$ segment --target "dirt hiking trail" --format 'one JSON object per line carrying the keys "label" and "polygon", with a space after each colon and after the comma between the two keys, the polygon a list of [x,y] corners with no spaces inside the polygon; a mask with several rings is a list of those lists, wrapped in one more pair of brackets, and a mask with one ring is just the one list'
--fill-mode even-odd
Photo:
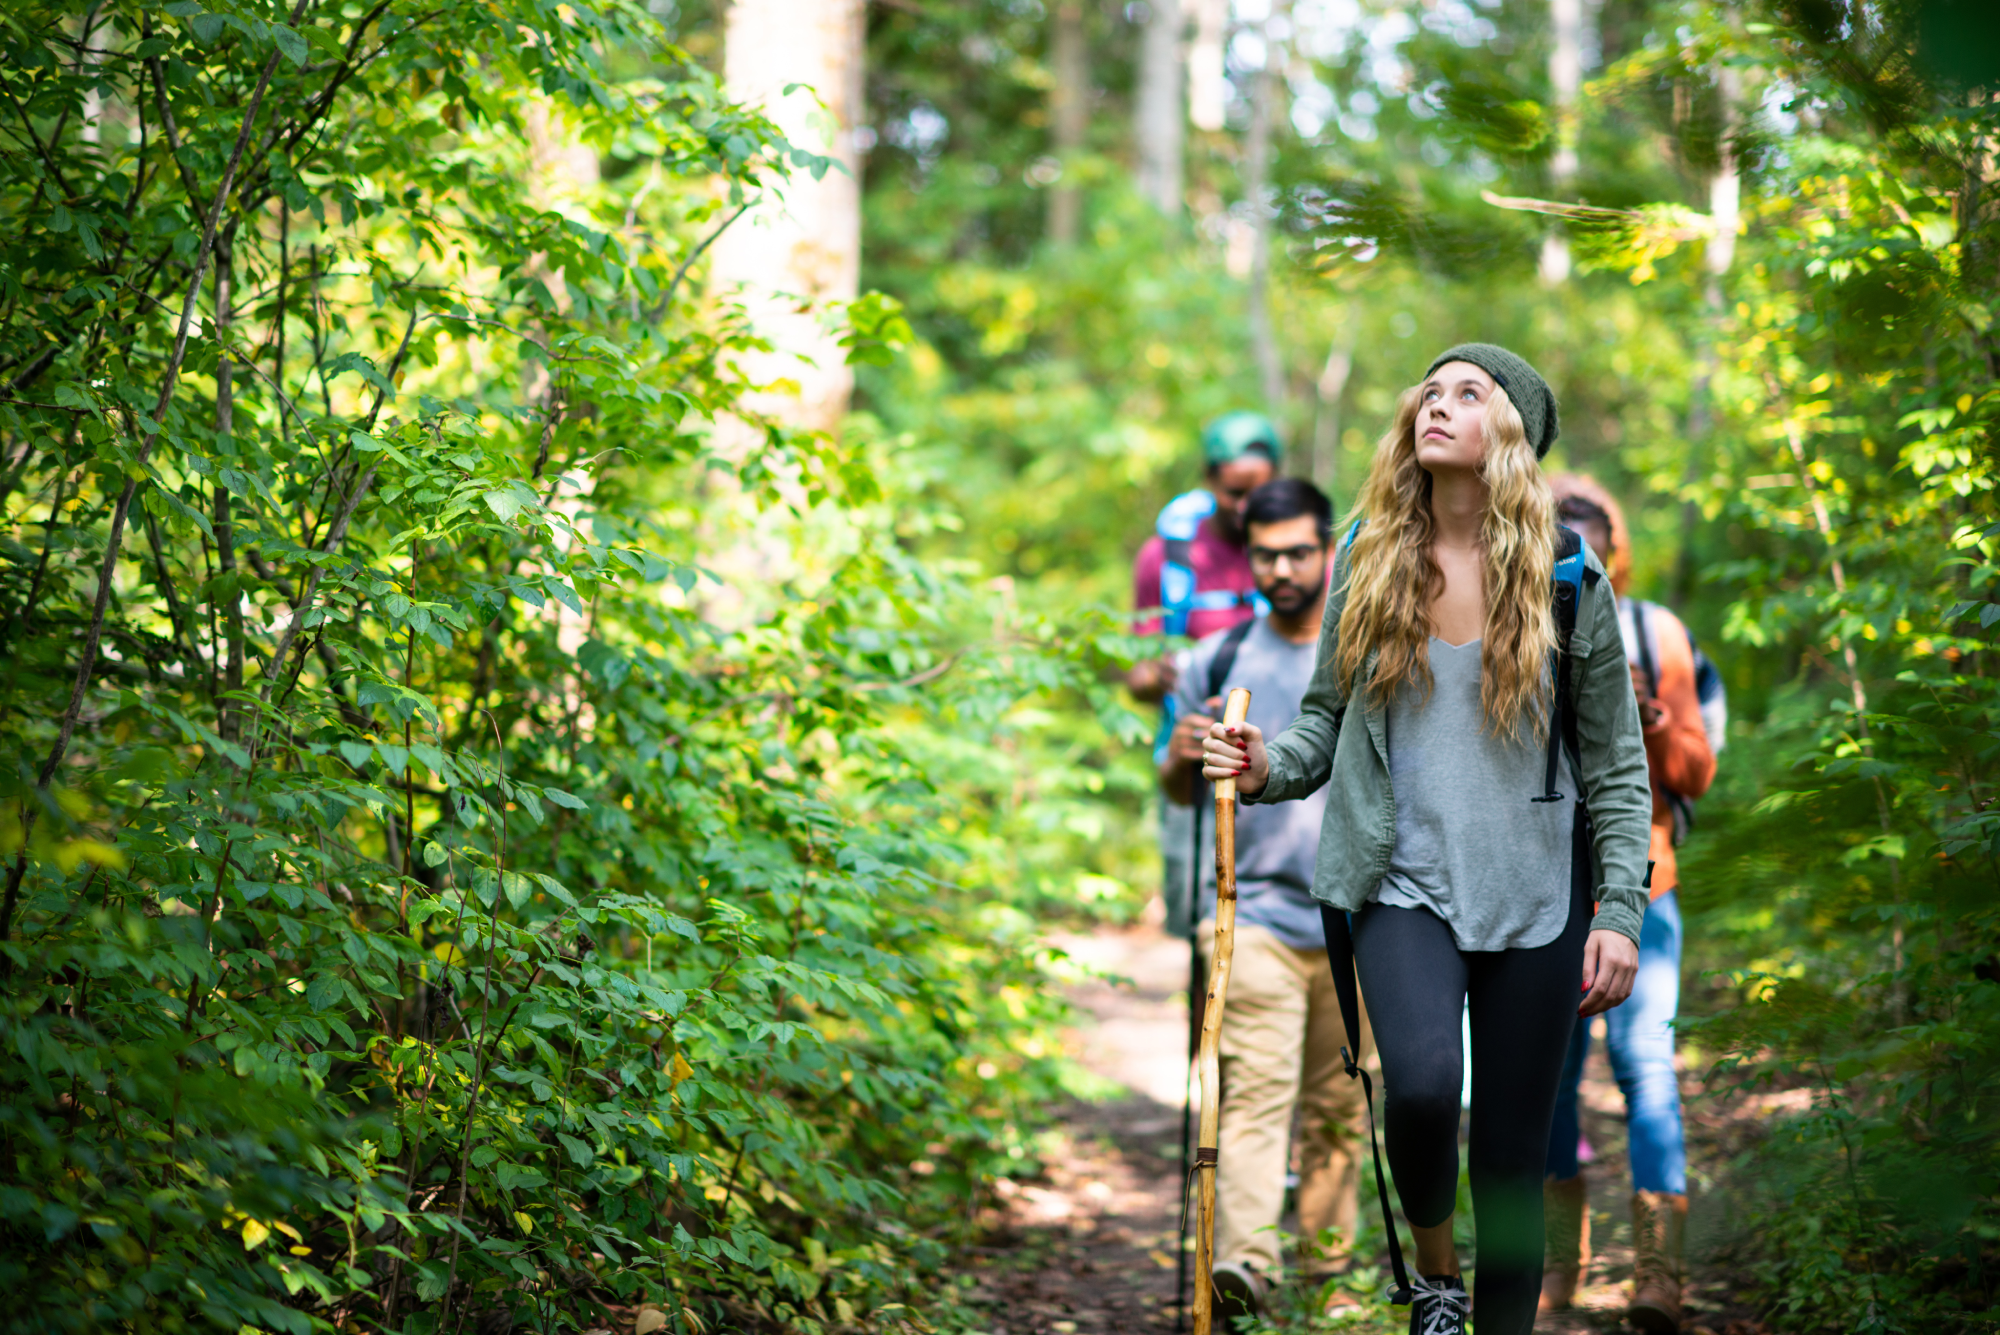
{"label": "dirt hiking trail", "polygon": [[[1126,985],[1086,980],[1070,992],[1083,1020],[1070,1036],[1072,1056],[1116,1094],[1064,1107],[1045,1148],[1043,1177],[1000,1184],[1000,1207],[984,1214],[981,1245],[970,1251],[959,1278],[962,1299],[986,1315],[988,1335],[1107,1335],[1111,1332],[1170,1332],[1177,1329],[1175,1254],[1181,1201],[1180,1130],[1185,1063],[1187,946],[1150,925],[1054,938],[1081,967],[1130,980]],[[1622,1104],[1599,1043],[1593,1045],[1583,1088],[1585,1134],[1597,1156],[1590,1168],[1594,1253],[1576,1311],[1540,1318],[1535,1330],[1549,1333],[1628,1330],[1622,1312],[1632,1261]],[[1765,1328],[1732,1300],[1728,1274],[1716,1257],[1728,1232],[1724,1199],[1701,1188],[1748,1133],[1743,1111],[1729,1117],[1700,1098],[1684,1072],[1691,1179],[1696,1185],[1689,1229],[1686,1335],[1764,1335]],[[1334,1317],[1323,1316],[1300,1287],[1282,1288],[1256,1331],[1389,1335],[1407,1330],[1407,1309],[1389,1307],[1380,1297],[1387,1284],[1387,1255],[1370,1191],[1364,1191],[1364,1241],[1379,1244],[1378,1275],[1357,1274],[1350,1285],[1363,1306]]]}

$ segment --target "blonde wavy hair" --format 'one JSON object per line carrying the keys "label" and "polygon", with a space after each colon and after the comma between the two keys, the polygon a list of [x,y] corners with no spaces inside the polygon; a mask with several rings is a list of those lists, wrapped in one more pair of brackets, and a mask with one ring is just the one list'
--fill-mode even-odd
{"label": "blonde wavy hair", "polygon": [[[1434,538],[1431,477],[1418,461],[1415,424],[1420,410],[1421,385],[1401,395],[1390,431],[1381,438],[1350,520],[1363,521],[1351,544],[1346,602],[1340,618],[1336,669],[1351,696],[1366,691],[1383,706],[1406,681],[1417,685],[1426,698],[1433,687],[1427,644],[1435,629],[1429,608],[1443,590],[1444,578],[1430,551]],[[1551,603],[1555,525],[1553,497],[1517,409],[1496,385],[1484,418],[1486,448],[1479,472],[1489,488],[1489,502],[1481,523],[1486,613],[1482,644],[1481,701],[1487,725],[1495,735],[1544,737],[1549,703],[1548,663],[1557,638]],[[1357,681],[1371,651],[1379,655],[1367,683]]]}

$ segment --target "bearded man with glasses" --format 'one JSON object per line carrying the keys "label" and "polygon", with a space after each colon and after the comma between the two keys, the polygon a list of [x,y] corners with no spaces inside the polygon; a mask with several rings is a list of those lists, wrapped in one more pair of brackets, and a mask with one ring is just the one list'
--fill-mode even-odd
{"label": "bearded man with glasses", "polygon": [[[1237,828],[1238,909],[1232,982],[1221,1034],[1222,1086],[1214,1275],[1219,1311],[1228,1316],[1254,1315],[1282,1266],[1277,1229],[1282,1215],[1295,1112],[1299,1114],[1298,1267],[1308,1282],[1323,1282],[1345,1266],[1355,1229],[1359,1152],[1366,1126],[1359,1085],[1344,1075],[1344,1028],[1328,962],[1320,908],[1310,891],[1327,792],[1299,802],[1241,808]],[[1176,663],[1178,719],[1159,771],[1164,794],[1175,804],[1197,803],[1203,740],[1227,691],[1240,686],[1252,691],[1249,721],[1275,735],[1293,720],[1312,674],[1332,555],[1332,510],[1327,497],[1309,481],[1281,477],[1251,492],[1244,509],[1250,568],[1269,613],[1201,640]],[[1212,954],[1216,895],[1211,831],[1203,851],[1198,941],[1205,957]],[[1329,1288],[1331,1304],[1351,1307],[1352,1300]],[[1364,1061],[1373,1041],[1363,1028]]]}

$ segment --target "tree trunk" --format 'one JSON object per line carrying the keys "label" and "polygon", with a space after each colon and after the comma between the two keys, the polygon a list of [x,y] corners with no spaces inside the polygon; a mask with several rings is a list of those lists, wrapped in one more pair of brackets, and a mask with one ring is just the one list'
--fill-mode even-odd
{"label": "tree trunk", "polygon": [[835,335],[822,326],[820,306],[854,300],[858,292],[860,245],[859,159],[853,134],[864,113],[862,80],[865,6],[863,0],[734,0],[727,13],[725,81],[729,97],[764,110],[794,144],[836,158],[847,170],[829,170],[818,180],[798,169],[776,197],[762,200],[715,242],[709,286],[718,296],[738,295],[757,330],[774,344],[774,352],[741,358],[746,371],[762,382],[785,378],[798,383],[798,395],[755,395],[753,407],[805,427],[833,431],[846,413],[853,378]]}
{"label": "tree trunk", "polygon": [[1138,186],[1141,194],[1167,217],[1178,218],[1182,206],[1184,134],[1183,128],[1182,57],[1183,11],[1179,0],[1149,0],[1149,16],[1142,39],[1135,106],[1135,138],[1139,157]]}
{"label": "tree trunk", "polygon": [[[220,476],[212,479],[218,576],[221,589],[224,662],[220,690],[226,693],[241,690],[243,683],[244,629],[241,592],[235,583],[236,557],[231,493]],[[233,239],[226,238],[218,245],[215,260],[215,335],[218,347],[225,349],[216,364],[215,428],[222,453],[232,460],[237,456],[233,440],[233,365],[225,350],[233,328]],[[238,740],[238,706],[227,700],[218,708],[218,731],[225,740]]]}
{"label": "tree trunk", "polygon": [[[1553,43],[1548,70],[1555,104],[1556,146],[1550,164],[1552,198],[1568,199],[1578,170],[1578,102],[1581,80],[1585,15],[1583,0],[1550,0]],[[1544,281],[1553,285],[1567,280],[1572,261],[1566,237],[1558,223],[1545,235],[1539,268]]]}
{"label": "tree trunk", "polygon": [[1263,65],[1252,75],[1250,120],[1245,152],[1245,190],[1253,229],[1249,281],[1249,330],[1266,412],[1280,414],[1285,396],[1283,368],[1272,325],[1269,303],[1270,234],[1273,213],[1269,199],[1269,172],[1277,87],[1278,52],[1268,37],[1272,25],[1265,24],[1266,47]]}
{"label": "tree trunk", "polygon": [[1707,293],[1710,309],[1719,311],[1721,299],[1719,278],[1731,268],[1740,216],[1740,176],[1733,139],[1738,127],[1737,103],[1741,94],[1739,72],[1732,67],[1721,64],[1716,71],[1718,93],[1723,109],[1723,131],[1718,146],[1719,159],[1717,172],[1710,181],[1711,218],[1716,232],[1708,245],[1705,262],[1709,278]]}
{"label": "tree trunk", "polygon": [[1080,233],[1083,197],[1077,182],[1078,158],[1085,145],[1090,95],[1082,0],[1059,0],[1052,13],[1051,60],[1054,85],[1051,91],[1050,106],[1054,153],[1063,170],[1049,200],[1048,235],[1053,244],[1063,247],[1074,245]]}
{"label": "tree trunk", "polygon": [[1188,58],[1189,118],[1197,128],[1211,132],[1221,130],[1225,122],[1227,87],[1225,61],[1225,47],[1229,0],[1193,0],[1195,30]]}
{"label": "tree trunk", "polygon": [[[1740,174],[1732,139],[1738,127],[1737,105],[1741,92],[1739,75],[1733,68],[1722,66],[1717,68],[1717,91],[1722,104],[1723,130],[1718,147],[1718,168],[1710,183],[1711,220],[1714,228],[1704,259],[1706,313],[1691,391],[1687,425],[1688,449],[1682,486],[1691,486],[1698,477],[1707,454],[1707,439],[1712,429],[1712,381],[1716,366],[1716,349],[1725,312],[1721,280],[1732,264],[1740,211]],[[1699,519],[1699,507],[1692,501],[1683,501],[1680,519],[1680,552],[1674,583],[1676,595],[1684,601],[1691,592],[1694,579],[1694,537]]]}
{"label": "tree trunk", "polygon": [[1338,486],[1338,467],[1344,391],[1351,374],[1356,337],[1356,326],[1350,310],[1344,307],[1338,312],[1339,327],[1329,351],[1328,358],[1316,383],[1317,403],[1311,470],[1312,479],[1331,496]]}

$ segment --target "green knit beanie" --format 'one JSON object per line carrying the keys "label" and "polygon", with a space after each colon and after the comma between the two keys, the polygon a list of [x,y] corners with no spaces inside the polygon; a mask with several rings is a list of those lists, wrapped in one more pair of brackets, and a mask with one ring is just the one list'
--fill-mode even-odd
{"label": "green knit beanie", "polygon": [[1496,345],[1481,343],[1467,343],[1450,348],[1435,358],[1425,373],[1425,379],[1440,366],[1455,361],[1470,363],[1488,372],[1505,391],[1522,418],[1528,439],[1539,459],[1544,458],[1558,435],[1558,405],[1552,390],[1535,368],[1517,354]]}
{"label": "green knit beanie", "polygon": [[1252,450],[1262,451],[1276,467],[1282,460],[1282,448],[1275,425],[1265,415],[1245,410],[1237,410],[1222,415],[1206,424],[1201,432],[1201,445],[1206,465],[1213,467],[1232,462]]}

